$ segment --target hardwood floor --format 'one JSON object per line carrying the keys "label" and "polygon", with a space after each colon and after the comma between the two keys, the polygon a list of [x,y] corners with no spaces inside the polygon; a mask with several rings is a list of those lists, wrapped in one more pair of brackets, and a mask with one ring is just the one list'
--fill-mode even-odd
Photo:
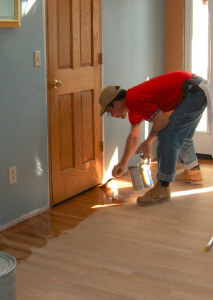
{"label": "hardwood floor", "polygon": [[[209,252],[204,251],[205,246],[213,234],[213,161],[206,161],[202,160],[201,167],[204,180],[202,185],[198,186],[187,184],[174,183],[171,185],[172,195],[171,201],[158,205],[147,207],[137,207],[136,202],[136,197],[147,190],[133,192],[128,174],[117,180],[110,181],[105,188],[97,187],[62,203],[50,210],[1,233],[5,237],[10,248],[1,240],[0,245],[0,251],[11,252],[18,262],[16,270],[16,288],[18,300],[52,300],[61,299],[65,300],[76,299],[84,300],[97,299],[163,299],[194,299],[213,299],[213,247]],[[153,178],[156,167],[154,162],[152,168]]]}

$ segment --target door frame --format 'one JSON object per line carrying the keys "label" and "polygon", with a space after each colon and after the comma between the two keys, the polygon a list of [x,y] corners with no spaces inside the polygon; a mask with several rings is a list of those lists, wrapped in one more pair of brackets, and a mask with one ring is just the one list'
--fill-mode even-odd
{"label": "door frame", "polygon": [[46,43],[46,77],[47,97],[47,119],[48,139],[48,153],[49,177],[49,200],[50,208],[52,208],[53,204],[53,199],[52,180],[52,166],[51,162],[52,158],[51,144],[50,125],[50,95],[49,91],[50,87],[49,76],[49,49],[48,30],[48,9],[47,0],[44,0],[45,12],[45,23]]}
{"label": "door frame", "polygon": [[49,91],[50,87],[49,76],[49,49],[48,30],[48,7],[47,0],[45,0],[45,24],[46,44],[46,77],[47,97],[47,118],[48,138],[48,155],[49,175],[49,200],[50,208],[54,207],[53,206],[53,200],[52,181],[52,166],[51,162],[52,158],[51,144],[50,125],[50,95]]}
{"label": "door frame", "polygon": [[[192,71],[192,59],[191,61],[192,45],[191,39],[193,32],[193,0],[186,0],[185,3],[185,7],[184,30],[184,69],[190,72]],[[200,154],[209,155],[213,156],[213,140],[208,128],[207,131],[196,131],[194,135],[194,141],[196,152]],[[213,38],[213,33],[210,29],[212,24],[212,20],[210,17],[209,28],[209,42],[208,59],[210,60],[208,64],[208,79],[210,82],[211,86],[213,86],[213,61],[211,58],[212,54]],[[209,13],[210,11],[213,17],[213,6],[210,0],[208,3],[209,9]],[[207,119],[207,129],[209,124]],[[205,150],[202,149],[205,144]]]}

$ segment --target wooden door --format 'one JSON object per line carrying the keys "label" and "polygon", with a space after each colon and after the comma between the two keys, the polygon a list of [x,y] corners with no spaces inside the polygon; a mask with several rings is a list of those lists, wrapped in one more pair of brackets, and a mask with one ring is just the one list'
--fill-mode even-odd
{"label": "wooden door", "polygon": [[101,150],[102,130],[102,124],[99,115],[100,110],[98,102],[98,98],[101,88],[101,66],[100,62],[101,48],[101,13],[100,0],[47,0],[47,25],[48,59],[49,115],[50,154],[52,199],[53,205],[96,185],[101,182],[102,174],[102,154]]}

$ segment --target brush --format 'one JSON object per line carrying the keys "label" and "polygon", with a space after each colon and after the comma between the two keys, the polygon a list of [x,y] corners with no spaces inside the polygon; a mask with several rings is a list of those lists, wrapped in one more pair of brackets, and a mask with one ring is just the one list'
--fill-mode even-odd
{"label": "brush", "polygon": [[108,183],[114,179],[113,177],[109,179],[103,184],[98,185],[99,188],[105,188]]}
{"label": "brush", "polygon": [[[100,188],[105,188],[108,183],[114,179],[116,178],[113,177],[109,179],[103,184],[97,186]],[[121,171],[121,170],[120,168],[117,173],[118,175]]]}

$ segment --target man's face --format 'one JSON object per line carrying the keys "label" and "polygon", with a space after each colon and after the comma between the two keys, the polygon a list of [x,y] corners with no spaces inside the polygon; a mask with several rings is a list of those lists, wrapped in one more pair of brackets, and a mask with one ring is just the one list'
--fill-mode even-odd
{"label": "man's face", "polygon": [[127,110],[123,101],[114,101],[113,104],[113,106],[109,106],[106,108],[106,112],[113,117],[124,119],[125,119],[127,114]]}

